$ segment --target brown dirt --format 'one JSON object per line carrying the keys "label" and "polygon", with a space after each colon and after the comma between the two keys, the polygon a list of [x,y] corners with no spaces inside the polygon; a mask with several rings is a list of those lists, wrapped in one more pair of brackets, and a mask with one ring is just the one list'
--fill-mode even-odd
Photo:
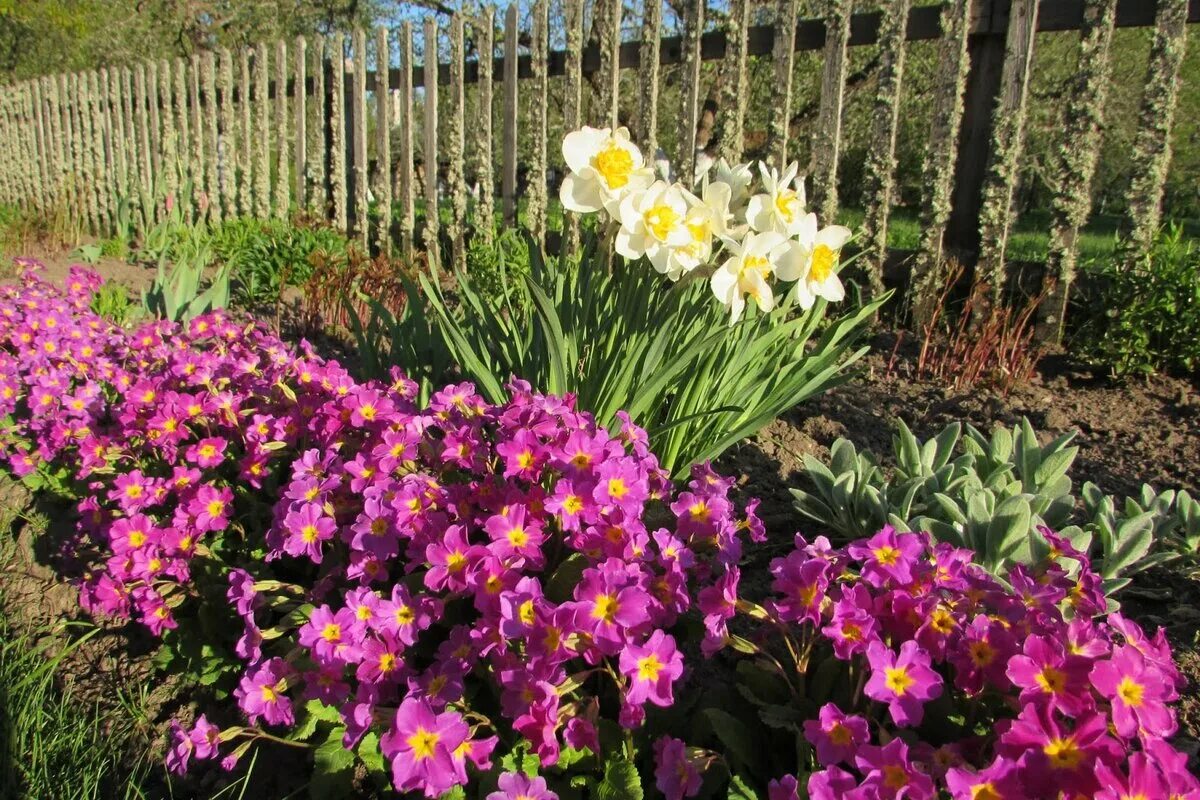
{"label": "brown dirt", "polygon": [[[37,245],[29,248],[23,255],[43,262],[46,266],[45,279],[60,285],[68,274],[70,267],[76,265],[88,267],[100,273],[106,280],[124,285],[133,292],[135,296],[139,296],[141,290],[148,287],[154,278],[154,269],[140,264],[132,264],[120,259],[102,256],[96,265],[88,265],[80,259],[71,257],[71,251],[43,245]],[[11,259],[5,259],[3,267],[8,267]]]}

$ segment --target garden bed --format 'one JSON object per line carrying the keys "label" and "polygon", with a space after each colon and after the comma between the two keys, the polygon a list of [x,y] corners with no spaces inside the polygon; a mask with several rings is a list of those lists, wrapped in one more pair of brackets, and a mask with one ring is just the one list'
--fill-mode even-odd
{"label": "garden bed", "polygon": [[[1116,385],[1059,357],[1046,359],[1032,381],[1005,395],[985,390],[949,391],[939,384],[913,379],[914,348],[887,332],[876,336],[863,376],[786,414],[753,439],[732,449],[716,464],[719,472],[737,477],[742,498],[762,497],[761,515],[771,535],[769,543],[749,552],[743,578],[746,585],[766,587],[768,561],[791,550],[791,536],[798,528],[808,535],[821,532],[794,512],[788,489],[802,485],[802,455],[824,457],[835,438],[844,437],[879,454],[888,451],[894,419],[904,420],[920,438],[930,436],[948,422],[959,419],[986,430],[996,423],[1010,425],[1027,416],[1046,436],[1077,428],[1081,451],[1071,475],[1078,484],[1089,479],[1116,496],[1135,493],[1144,481],[1159,489],[1180,488],[1195,494],[1200,483],[1200,390],[1194,383],[1169,377]],[[1180,706],[1181,738],[1176,744],[1194,756],[1200,732],[1200,699],[1195,690],[1200,677],[1200,658],[1195,647],[1200,589],[1181,562],[1141,575],[1124,595],[1127,608],[1145,627],[1165,626],[1181,668],[1190,680]],[[105,624],[101,637],[75,652],[65,664],[71,690],[90,703],[111,693],[113,688],[150,680],[153,641],[140,626]],[[70,590],[55,578],[52,553],[33,546],[28,530],[20,551],[33,559],[10,586],[5,613],[20,626],[33,629],[75,613]],[[166,685],[143,707],[161,735],[169,718],[186,702]],[[282,777],[264,773],[258,791],[274,797]],[[138,273],[115,277],[136,287]],[[57,263],[52,262],[47,278],[55,280]]]}

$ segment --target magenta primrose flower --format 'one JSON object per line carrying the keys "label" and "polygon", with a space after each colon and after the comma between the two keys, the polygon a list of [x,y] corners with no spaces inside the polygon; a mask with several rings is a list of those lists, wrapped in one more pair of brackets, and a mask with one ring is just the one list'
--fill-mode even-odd
{"label": "magenta primrose flower", "polygon": [[558,795],[548,789],[545,779],[541,777],[531,777],[522,773],[503,773],[498,780],[499,791],[487,794],[487,800],[558,800]]}
{"label": "magenta primrose flower", "polygon": [[664,735],[654,742],[656,787],[666,796],[667,800],[682,800],[687,797],[693,797],[699,792],[702,784],[702,776],[697,766],[688,755],[686,744],[682,740]]}
{"label": "magenta primrose flower", "polygon": [[1115,730],[1122,736],[1131,738],[1143,732],[1151,736],[1164,738],[1173,735],[1177,727],[1173,710],[1166,706],[1167,702],[1177,699],[1178,695],[1168,677],[1149,664],[1141,652],[1130,644],[1114,649],[1111,659],[1097,662],[1091,670],[1091,683],[1101,695],[1109,700]]}
{"label": "magenta primrose flower", "polygon": [[434,798],[456,785],[454,753],[468,738],[468,728],[459,714],[452,712],[435,713],[428,703],[416,698],[407,698],[396,712],[392,727],[381,739],[381,751],[391,761],[394,783],[398,791],[423,791],[426,796]]}
{"label": "magenta primrose flower", "polygon": [[642,645],[631,645],[622,650],[619,661],[620,670],[629,679],[629,686],[625,698],[628,703],[639,704],[648,701],[658,706],[667,707],[673,704],[672,685],[683,673],[683,656],[677,651],[674,637],[657,629]]}
{"label": "magenta primrose flower", "polygon": [[862,579],[875,586],[882,587],[890,581],[899,584],[908,584],[912,578],[912,570],[918,557],[922,555],[925,548],[918,533],[898,533],[889,525],[863,544],[851,545],[848,549],[849,556],[863,561]]}
{"label": "magenta primrose flower", "polygon": [[924,713],[924,703],[939,696],[942,691],[942,677],[931,668],[930,658],[915,641],[907,641],[902,645],[898,654],[880,642],[874,642],[867,648],[867,656],[872,672],[863,690],[867,696],[888,704],[890,714],[895,724],[903,726],[915,726],[920,724]]}
{"label": "magenta primrose flower", "polygon": [[870,740],[867,720],[861,716],[844,714],[834,703],[827,703],[820,709],[818,719],[804,721],[803,726],[805,738],[815,747],[818,760],[824,767],[842,763],[853,763],[854,757],[859,748]]}

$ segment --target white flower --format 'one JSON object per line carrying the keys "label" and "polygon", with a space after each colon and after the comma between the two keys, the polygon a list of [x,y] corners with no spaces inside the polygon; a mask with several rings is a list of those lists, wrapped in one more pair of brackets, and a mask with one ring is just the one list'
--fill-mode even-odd
{"label": "white flower", "polygon": [[621,199],[626,193],[648,187],[653,181],[653,170],[645,166],[643,157],[638,148],[630,141],[627,129],[596,129],[585,126],[580,130],[569,133],[564,139],[562,148],[564,159],[570,171],[560,189],[560,199],[565,209],[583,213],[594,212],[604,208],[615,217]]}
{"label": "white flower", "polygon": [[799,164],[792,162],[782,175],[760,163],[760,170],[765,193],[756,195],[750,199],[747,209],[747,221],[755,231],[775,231],[788,236],[796,235],[805,213],[806,200],[803,179],[795,179]]}
{"label": "white flower", "polygon": [[818,231],[816,216],[812,213],[805,215],[799,228],[797,245],[782,261],[777,269],[777,276],[783,281],[797,280],[793,291],[797,302],[805,311],[813,306],[817,296],[833,303],[845,298],[845,290],[837,274],[837,268],[841,249],[851,237],[851,231],[843,226],[828,226]]}
{"label": "white flower", "polygon": [[730,188],[731,193],[730,200],[730,207],[738,208],[746,201],[749,186],[753,178],[751,169],[749,164],[740,164],[731,167],[725,159],[721,158],[716,165],[715,176],[716,181],[727,184]]}
{"label": "white flower", "polygon": [[744,310],[746,303],[745,296],[749,295],[761,310],[769,312],[775,305],[774,294],[768,282],[780,262],[787,259],[789,251],[797,245],[780,234],[773,232],[751,233],[739,244],[731,241],[728,245],[732,255],[713,275],[710,282],[714,294],[731,312],[731,325],[737,322]]}
{"label": "white flower", "polygon": [[616,236],[615,249],[621,255],[631,260],[646,255],[658,272],[667,273],[670,249],[689,243],[691,235],[685,223],[688,208],[682,190],[678,187],[659,180],[644,191],[626,193],[619,206],[618,215],[621,227]]}
{"label": "white flower", "polygon": [[729,224],[732,216],[729,211],[729,199],[731,192],[729,185],[721,182],[705,180],[700,198],[684,190],[689,206],[684,223],[690,235],[690,241],[671,250],[668,261],[667,275],[672,280],[677,280],[684,274],[706,264],[712,255],[714,237],[724,238],[730,235]]}

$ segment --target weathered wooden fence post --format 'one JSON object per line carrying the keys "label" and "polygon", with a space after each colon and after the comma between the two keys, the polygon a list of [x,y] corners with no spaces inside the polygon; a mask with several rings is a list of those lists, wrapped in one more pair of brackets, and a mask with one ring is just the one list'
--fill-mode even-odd
{"label": "weathered wooden fence post", "polygon": [[447,231],[451,244],[451,257],[454,269],[463,269],[466,265],[465,227],[466,223],[465,144],[465,58],[464,21],[461,14],[457,13],[452,16],[450,26],[450,74],[447,128],[447,187],[450,197],[450,224]]}
{"label": "weathered wooden fence post", "polygon": [[969,61],[967,48],[972,0],[954,0],[943,8],[941,16],[941,35],[933,96],[932,121],[922,169],[922,193],[920,217],[920,237],[908,296],[913,324],[919,327],[931,321],[941,286],[945,279],[944,237],[951,210],[950,203],[963,111],[964,93]]}
{"label": "weathered wooden fence post", "polygon": [[399,98],[400,158],[398,181],[400,200],[400,216],[399,225],[403,256],[410,264],[413,260],[415,245],[415,205],[413,139],[413,73],[414,69],[412,24],[406,21],[401,25],[400,44],[400,91]]}
{"label": "weathered wooden fence post", "polygon": [[327,88],[331,97],[329,116],[330,134],[328,148],[330,163],[329,171],[332,199],[332,216],[336,230],[346,233],[348,229],[348,209],[346,163],[345,61],[344,39],[341,33],[332,33],[328,40],[328,57],[331,68]]}
{"label": "weathered wooden fence post", "polygon": [[1139,124],[1133,150],[1133,172],[1126,198],[1128,211],[1125,226],[1128,230],[1127,261],[1132,265],[1148,254],[1161,221],[1162,201],[1171,153],[1170,138],[1178,96],[1179,73],[1186,50],[1188,0],[1158,0],[1156,28],[1147,71],[1146,86],[1139,115]]}
{"label": "weathered wooden fence post", "polygon": [[748,29],[750,18],[750,0],[731,0],[725,32],[727,44],[727,50],[723,65],[725,72],[720,108],[723,116],[718,154],[732,164],[741,161],[744,142],[743,129],[749,90],[747,74],[748,46]]}
{"label": "weathered wooden fence post", "polygon": [[426,17],[424,24],[423,44],[424,48],[424,142],[423,151],[425,195],[424,244],[431,263],[441,266],[439,243],[440,222],[438,148],[438,23],[435,17]]}
{"label": "weathered wooden fence post", "polygon": [[[658,148],[657,139],[662,12],[662,0],[645,0],[641,31],[641,41],[639,49],[638,94],[638,122],[636,137],[647,160],[654,160]],[[568,55],[572,52],[570,38],[573,32],[570,7],[567,16]],[[567,68],[568,76],[575,67],[569,62]],[[577,129],[577,124],[567,130]]]}
{"label": "weathered wooden fence post", "polygon": [[1006,55],[1001,76],[1001,92],[993,118],[991,152],[980,212],[980,259],[976,272],[975,280],[981,291],[989,295],[992,302],[999,302],[1003,296],[1007,277],[1005,250],[1013,216],[1013,198],[1017,181],[1020,155],[1023,145],[1025,116],[1039,0],[1012,0],[1007,36]]}
{"label": "weathered wooden fence post", "polygon": [[1043,281],[1044,296],[1038,312],[1037,338],[1043,342],[1060,342],[1063,330],[1069,292],[1075,276],[1078,231],[1086,222],[1091,206],[1091,187],[1098,159],[1105,104],[1110,76],[1109,50],[1115,23],[1117,0],[1085,0],[1078,68],[1070,82],[1063,117],[1061,140],[1052,152],[1051,177],[1054,184],[1054,195],[1051,202],[1052,219],[1047,261]]}
{"label": "weathered wooden fence post", "polygon": [[308,183],[308,165],[307,160],[309,132],[307,126],[308,109],[307,96],[307,43],[304,36],[296,36],[293,69],[293,96],[294,128],[295,134],[293,190],[297,209],[302,210],[309,207]]}
{"label": "weathered wooden fence post", "polygon": [[478,124],[472,127],[475,178],[478,184],[478,202],[475,215],[476,233],[487,243],[492,243],[495,226],[495,212],[494,193],[495,173],[493,159],[493,127],[492,122],[493,102],[494,34],[494,8],[488,5],[483,10],[474,27],[478,54]]}
{"label": "weathered wooden fence post", "polygon": [[679,120],[679,147],[681,151],[676,158],[678,179],[688,186],[692,185],[695,174],[697,131],[699,120],[700,69],[701,63],[701,36],[704,26],[705,0],[686,0],[683,35],[683,60],[681,93],[684,104]]}
{"label": "weathered wooden fence post", "polygon": [[228,49],[222,47],[219,53],[218,87],[220,107],[220,150],[221,156],[219,165],[218,182],[223,202],[223,212],[225,217],[231,219],[237,216],[237,172],[240,161],[236,119],[236,108],[233,93],[234,80],[232,55]]}
{"label": "weathered wooden fence post", "polygon": [[546,0],[537,0],[533,9],[532,41],[531,46],[532,94],[536,101],[531,104],[532,117],[531,124],[532,163],[528,173],[528,190],[527,223],[534,239],[544,248],[547,220],[547,110],[549,94],[547,54],[548,44],[548,13]]}
{"label": "weathered wooden fence post", "polygon": [[503,164],[502,169],[502,204],[504,225],[516,225],[515,195],[517,171],[518,64],[518,10],[515,2],[508,7],[506,14],[504,56]]}
{"label": "weathered wooden fence post", "polygon": [[391,111],[389,80],[390,60],[388,30],[382,26],[376,29],[376,72],[375,91],[376,113],[376,166],[373,184],[380,214],[375,246],[382,255],[390,255],[392,251],[391,229],[392,223]]}
{"label": "weathered wooden fence post", "polygon": [[[565,33],[564,128],[566,132],[578,130],[583,122],[582,66],[583,16],[583,0],[565,0]],[[564,210],[564,230],[562,253],[573,253],[578,250],[580,239],[578,214]],[[657,4],[659,17],[661,18],[661,0],[648,0],[647,7]],[[657,94],[657,57],[655,63],[654,93]],[[646,152],[646,158],[654,158],[654,152]],[[645,122],[646,127],[655,127],[656,123]],[[656,120],[656,111],[650,111],[652,118]]]}
{"label": "weathered wooden fence post", "polygon": [[[842,122],[847,65],[847,50],[850,32],[851,0],[829,0],[829,12],[825,18],[825,41],[819,111],[813,137],[809,171],[813,178],[812,185],[817,213],[823,223],[830,224],[835,221],[839,203],[837,181],[837,173],[840,155]],[[781,160],[778,168],[783,169],[785,162]]]}
{"label": "weathered wooden fence post", "polygon": [[287,82],[288,78],[287,48],[285,41],[279,40],[276,45],[275,82],[275,127],[276,149],[276,171],[274,187],[274,214],[276,218],[284,219],[288,216],[290,208],[290,176],[291,158],[289,145],[290,137],[288,129],[289,118]]}
{"label": "weathered wooden fence post", "polygon": [[366,102],[367,81],[366,76],[367,65],[366,36],[362,29],[356,29],[352,35],[353,65],[351,107],[354,213],[354,232],[365,253],[369,251],[369,182],[367,145],[368,141]]}

